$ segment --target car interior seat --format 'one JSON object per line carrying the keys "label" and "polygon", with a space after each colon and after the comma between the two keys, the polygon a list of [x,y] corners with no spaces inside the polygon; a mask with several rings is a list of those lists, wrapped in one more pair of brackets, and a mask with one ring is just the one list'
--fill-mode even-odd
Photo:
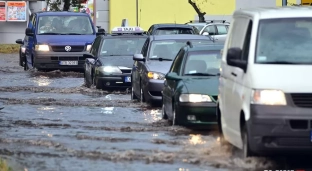
{"label": "car interior seat", "polygon": [[207,69],[207,65],[205,61],[203,60],[190,60],[186,62],[185,74],[198,73],[206,73]]}

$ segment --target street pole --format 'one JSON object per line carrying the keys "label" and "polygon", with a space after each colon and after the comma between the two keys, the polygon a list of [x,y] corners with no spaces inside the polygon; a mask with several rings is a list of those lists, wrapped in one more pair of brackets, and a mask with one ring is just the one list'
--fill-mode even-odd
{"label": "street pole", "polygon": [[287,0],[282,0],[282,6],[287,6]]}
{"label": "street pole", "polygon": [[139,19],[138,10],[139,10],[138,7],[138,0],[136,0],[136,25],[139,26],[138,20],[139,22],[138,17]]}

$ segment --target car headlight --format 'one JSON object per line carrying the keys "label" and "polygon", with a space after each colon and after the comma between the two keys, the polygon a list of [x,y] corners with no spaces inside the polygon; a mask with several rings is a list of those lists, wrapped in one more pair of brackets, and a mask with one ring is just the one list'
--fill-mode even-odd
{"label": "car headlight", "polygon": [[36,45],[35,48],[36,51],[49,51],[49,46],[47,45]]}
{"label": "car headlight", "polygon": [[25,47],[21,47],[21,53],[25,53],[26,49]]}
{"label": "car headlight", "polygon": [[87,45],[86,50],[87,51],[89,52],[91,49],[92,45]]}
{"label": "car headlight", "polygon": [[100,70],[107,73],[122,73],[122,71],[116,66],[102,66],[98,68],[100,69]]}
{"label": "car headlight", "polygon": [[251,100],[251,104],[269,105],[285,105],[287,104],[284,92],[283,92],[279,90],[253,90],[251,96],[252,94]]}
{"label": "car headlight", "polygon": [[181,94],[179,98],[179,101],[182,102],[194,102],[192,103],[201,102],[212,102],[211,98],[207,95],[197,94]]}
{"label": "car headlight", "polygon": [[150,79],[164,80],[165,79],[165,75],[161,73],[153,72],[148,72],[147,77]]}

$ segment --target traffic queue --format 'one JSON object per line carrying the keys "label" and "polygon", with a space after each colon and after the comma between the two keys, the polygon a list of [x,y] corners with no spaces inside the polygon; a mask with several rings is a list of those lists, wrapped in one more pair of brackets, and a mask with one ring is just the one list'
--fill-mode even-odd
{"label": "traffic queue", "polygon": [[[131,27],[114,27],[110,34],[99,28],[97,33],[87,16],[74,16],[78,13],[46,13],[35,14],[39,23],[32,23],[30,27],[26,29],[26,39],[16,42],[21,44],[21,64],[26,69],[32,67],[39,70],[56,69],[84,69],[85,86],[89,87],[94,86],[99,89],[108,90],[116,88],[131,88],[131,99],[154,104],[160,103],[162,107],[162,118],[167,120],[174,125],[181,125],[186,126],[193,125],[218,126],[221,144],[227,142],[242,150],[242,158],[260,155],[272,155],[288,152],[301,153],[309,153],[312,149],[312,120],[311,111],[312,105],[311,82],[298,76],[311,70],[310,48],[306,48],[306,43],[311,41],[311,19],[312,15],[309,8],[286,7],[288,8],[266,8],[239,10],[234,12],[231,24],[226,22],[216,23],[212,22],[201,24],[192,22],[184,24],[154,24],[146,31],[137,26]],[[55,21],[53,15],[64,15],[71,20],[61,18],[60,26],[48,24],[40,30],[40,24],[44,19]],[[75,30],[71,28],[72,21],[81,21],[83,30]],[[224,26],[223,34],[217,34],[222,32]]]}

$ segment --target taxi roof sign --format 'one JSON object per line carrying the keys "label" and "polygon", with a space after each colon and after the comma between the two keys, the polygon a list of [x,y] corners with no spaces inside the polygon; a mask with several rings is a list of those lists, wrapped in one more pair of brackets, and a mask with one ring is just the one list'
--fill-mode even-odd
{"label": "taxi roof sign", "polygon": [[144,33],[144,30],[142,28],[138,27],[116,27],[112,29],[111,33],[114,34],[133,34]]}

